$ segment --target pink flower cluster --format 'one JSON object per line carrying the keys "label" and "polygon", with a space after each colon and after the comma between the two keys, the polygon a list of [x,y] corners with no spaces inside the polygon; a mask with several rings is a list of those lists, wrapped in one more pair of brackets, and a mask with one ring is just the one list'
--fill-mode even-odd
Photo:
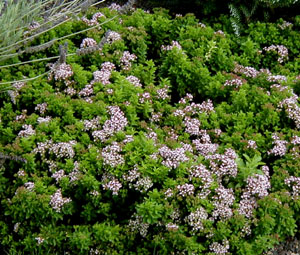
{"label": "pink flower cluster", "polygon": [[23,82],[16,82],[12,84],[12,86],[13,90],[8,90],[7,93],[8,93],[10,97],[12,102],[15,104],[16,104],[16,97],[19,96],[19,92],[26,84]]}
{"label": "pink flower cluster", "polygon": [[75,152],[73,148],[72,148],[75,144],[76,146],[76,141],[74,141],[54,143],[53,142],[52,140],[49,140],[45,142],[41,142],[36,145],[38,145],[33,151],[34,154],[39,153],[43,156],[46,152],[46,150],[49,150],[49,152],[54,154],[59,158],[72,158],[75,156]]}
{"label": "pink flower cluster", "polygon": [[98,12],[93,15],[91,20],[88,19],[84,16],[82,19],[82,21],[88,25],[89,26],[94,26],[99,25],[98,19],[102,17],[106,18],[105,17],[105,15],[100,12]]}
{"label": "pink flower cluster", "polygon": [[176,48],[180,50],[182,49],[181,44],[180,46],[179,42],[175,41],[173,41],[172,40],[171,45],[167,45],[167,46],[162,45],[161,48],[163,51],[169,51],[173,49],[174,48]]}
{"label": "pink flower cluster", "polygon": [[48,79],[49,81],[52,80],[54,74],[54,79],[57,81],[65,81],[73,75],[73,72],[71,66],[65,63],[63,63],[58,65],[54,64],[50,65],[50,72],[48,76]]}
{"label": "pink flower cluster", "polygon": [[202,164],[198,164],[200,165],[192,166],[189,170],[189,178],[190,182],[193,178],[199,179],[197,178],[201,179],[203,186],[202,188],[205,190],[209,189],[214,180],[213,179],[211,172]]}
{"label": "pink flower cluster", "polygon": [[113,42],[118,41],[122,39],[121,35],[118,33],[114,31],[110,31],[107,36],[106,38],[106,42],[110,44],[115,43]]}
{"label": "pink flower cluster", "polygon": [[202,207],[198,207],[195,212],[190,213],[186,218],[185,221],[192,227],[192,231],[194,232],[198,231],[202,231],[204,228],[203,224],[203,220],[205,220],[208,218],[208,214],[204,208]]}
{"label": "pink flower cluster", "polygon": [[209,166],[212,172],[215,174],[220,178],[223,176],[227,175],[231,176],[236,177],[237,173],[237,164],[235,160],[236,160],[237,156],[234,150],[229,148],[228,147],[223,155],[219,154],[208,155],[204,157],[209,160]]}
{"label": "pink flower cluster", "polygon": [[287,147],[286,146],[288,142],[284,140],[280,140],[278,136],[275,134],[272,135],[273,140],[272,144],[275,145],[271,150],[267,152],[269,155],[272,154],[276,156],[281,156],[281,157],[285,155],[287,151]]}
{"label": "pink flower cluster", "polygon": [[211,141],[210,137],[207,133],[206,130],[202,130],[198,133],[202,136],[201,137],[200,139],[196,139],[192,141],[198,153],[203,156],[208,156],[206,155],[212,154],[216,152],[219,146],[220,145],[211,143]]}
{"label": "pink flower cluster", "polygon": [[102,182],[105,182],[102,185],[102,186],[104,190],[108,190],[112,191],[113,196],[114,195],[118,195],[119,190],[121,189],[122,185],[116,178],[107,174],[106,175],[104,174],[102,178]]}
{"label": "pink flower cluster", "polygon": [[237,88],[242,86],[243,85],[243,81],[240,79],[232,79],[230,80],[226,80],[226,83],[225,81],[224,86],[228,86],[232,87],[233,86]]}
{"label": "pink flower cluster", "polygon": [[215,190],[216,194],[213,198],[216,201],[212,202],[215,207],[213,212],[212,215],[213,218],[216,219],[219,217],[223,219],[230,218],[233,214],[232,209],[230,208],[233,204],[235,200],[234,194],[232,189],[226,189],[221,185]]}
{"label": "pink flower cluster", "polygon": [[80,43],[80,48],[84,48],[96,46],[97,44],[97,42],[92,38],[84,38],[81,44]]}
{"label": "pink flower cluster", "polygon": [[247,148],[256,149],[257,149],[257,147],[256,142],[252,140],[248,140],[247,144]]}
{"label": "pink flower cluster", "polygon": [[277,53],[279,56],[278,60],[276,60],[280,63],[283,63],[284,60],[288,59],[288,50],[285,46],[281,45],[272,45],[268,47],[264,47],[263,49],[268,52],[268,51],[272,51]]}
{"label": "pink flower cluster", "polygon": [[214,32],[214,34],[222,37],[225,37],[225,33],[221,30],[217,30],[219,31]]}
{"label": "pink flower cluster", "polygon": [[70,198],[63,198],[62,196],[61,189],[58,189],[52,196],[51,194],[51,199],[49,203],[52,208],[57,212],[61,212],[61,210],[64,204],[68,203],[72,201]]}
{"label": "pink flower cluster", "polygon": [[98,128],[99,127],[100,117],[98,116],[90,120],[83,120],[84,127],[83,130],[84,131],[94,130]]}
{"label": "pink flower cluster", "polygon": [[245,67],[241,65],[237,64],[236,64],[234,69],[234,73],[240,74],[244,74],[246,77],[255,78],[258,76],[259,72],[255,68],[251,67]]}
{"label": "pink flower cluster", "polygon": [[124,164],[126,162],[121,154],[119,154],[122,150],[120,146],[117,142],[113,142],[112,145],[109,145],[103,148],[101,155],[103,159],[103,164],[106,165],[113,167]]}
{"label": "pink flower cluster", "polygon": [[33,125],[29,125],[25,124],[21,127],[25,130],[21,130],[18,134],[18,137],[24,137],[26,138],[30,136],[35,135],[35,131],[32,126]]}
{"label": "pink flower cluster", "polygon": [[131,62],[136,60],[137,58],[138,57],[134,54],[132,54],[128,51],[124,51],[124,52],[120,60],[122,69],[127,71],[130,70],[132,64]]}
{"label": "pink flower cluster", "polygon": [[146,236],[148,232],[149,224],[144,222],[142,217],[136,214],[135,214],[131,217],[134,219],[130,219],[129,222],[129,227],[130,227],[132,232],[138,231],[142,237],[146,237]]}
{"label": "pink flower cluster", "polygon": [[164,86],[166,87],[157,90],[156,92],[157,94],[156,98],[164,100],[167,99],[171,98],[170,97],[168,94],[168,92],[169,86]]}
{"label": "pink flower cluster", "polygon": [[222,244],[215,242],[212,243],[209,247],[210,250],[214,253],[220,255],[224,255],[228,253],[229,247],[230,249],[229,242],[227,240],[223,240]]}
{"label": "pink flower cluster", "polygon": [[299,198],[300,190],[300,177],[296,177],[292,176],[285,179],[285,184],[289,186],[290,187],[292,187],[292,193],[293,199],[297,199]]}
{"label": "pink flower cluster", "polygon": [[278,27],[282,30],[287,29],[285,28],[290,28],[294,25],[292,23],[285,21],[283,21],[282,24],[278,24]]}
{"label": "pink flower cluster", "polygon": [[258,206],[256,201],[257,197],[260,198],[264,197],[268,195],[268,191],[271,187],[270,181],[269,178],[269,170],[268,166],[262,166],[262,170],[265,174],[255,174],[247,178],[246,183],[247,183],[246,188],[245,188],[241,197],[242,198],[239,204],[239,206],[238,210],[239,214],[243,215],[248,218],[252,218],[253,210]]}
{"label": "pink flower cluster", "polygon": [[142,87],[142,84],[141,84],[139,79],[136,77],[132,75],[129,76],[125,79],[127,80],[131,83],[136,87]]}
{"label": "pink flower cluster", "polygon": [[294,92],[292,96],[281,101],[278,106],[280,108],[285,108],[287,114],[289,118],[293,120],[295,123],[297,128],[300,128],[300,108],[297,103],[298,99],[298,97]]}
{"label": "pink flower cluster", "polygon": [[45,113],[47,109],[47,105],[48,107],[47,103],[43,103],[41,104],[37,104],[35,108],[35,110],[40,112],[41,115],[45,114]]}
{"label": "pink flower cluster", "polygon": [[179,196],[184,197],[188,196],[192,196],[194,193],[195,188],[193,184],[189,184],[185,183],[187,184],[179,185],[178,184],[177,188]]}
{"label": "pink flower cluster", "polygon": [[169,148],[165,145],[164,145],[160,148],[159,149],[159,153],[163,158],[162,164],[170,168],[177,168],[181,162],[185,162],[189,160],[189,159],[185,154],[186,150],[183,148],[177,148],[173,150]]}
{"label": "pink flower cluster", "polygon": [[94,78],[95,79],[91,81],[91,84],[93,84],[97,82],[101,82],[104,85],[110,84],[109,78],[110,80],[111,72],[115,69],[115,65],[113,63],[109,62],[105,62],[101,64],[101,70],[99,71],[95,71],[93,74]]}
{"label": "pink flower cluster", "polygon": [[272,75],[268,76],[267,80],[270,82],[286,82],[287,80],[286,76],[280,75]]}
{"label": "pink flower cluster", "polygon": [[105,121],[104,125],[102,130],[97,130],[92,133],[92,135],[95,141],[101,140],[99,141],[103,142],[105,141],[117,132],[124,130],[124,129],[128,123],[127,119],[124,114],[120,109],[118,106],[108,106],[108,111],[111,117],[110,119]]}
{"label": "pink flower cluster", "polygon": [[200,122],[199,120],[195,118],[185,117],[184,122],[185,128],[185,132],[191,135],[199,135],[200,131]]}

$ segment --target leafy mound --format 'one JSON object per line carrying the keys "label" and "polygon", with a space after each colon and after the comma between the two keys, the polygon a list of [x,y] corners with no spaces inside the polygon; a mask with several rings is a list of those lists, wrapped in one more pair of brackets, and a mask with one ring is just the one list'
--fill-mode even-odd
{"label": "leafy mound", "polygon": [[[92,9],[78,21],[68,22],[35,39],[32,47],[75,32],[72,37],[63,41],[68,43],[68,49],[60,47],[61,56],[58,62],[47,66],[41,62],[3,67],[0,78],[5,81],[44,74],[49,67],[48,78],[41,77],[27,82],[15,82],[1,98],[0,109],[0,131],[2,168],[0,172],[1,204],[0,224],[1,244],[9,254],[34,252],[40,254],[183,254],[259,254],[285,238],[296,233],[299,216],[299,177],[300,111],[298,104],[300,35],[295,31],[300,25],[299,18],[295,19],[294,27],[288,26],[281,20],[278,24],[264,23],[251,24],[244,39],[225,32],[229,22],[214,24],[214,28],[199,22],[193,15],[178,16],[173,19],[162,9],[151,14],[139,9],[130,14],[115,18],[116,10],[106,8],[100,10]],[[56,41],[53,46],[41,52],[18,56],[2,64],[10,64],[58,55],[59,48]],[[76,32],[102,23],[102,25],[78,34]]]}

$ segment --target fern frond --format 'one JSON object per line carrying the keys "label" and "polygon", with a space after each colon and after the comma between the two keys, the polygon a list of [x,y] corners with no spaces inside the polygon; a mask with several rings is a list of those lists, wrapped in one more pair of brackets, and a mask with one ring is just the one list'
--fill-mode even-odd
{"label": "fern frond", "polygon": [[232,27],[234,31],[235,35],[237,35],[239,38],[240,34],[241,28],[241,22],[240,24],[239,20],[236,19],[232,17],[230,19]]}

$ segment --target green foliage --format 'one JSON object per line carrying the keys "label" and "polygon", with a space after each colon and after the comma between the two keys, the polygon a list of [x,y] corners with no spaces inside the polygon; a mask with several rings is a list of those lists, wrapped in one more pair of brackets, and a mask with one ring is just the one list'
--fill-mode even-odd
{"label": "green foliage", "polygon": [[[11,254],[63,254],[67,252],[77,254],[153,254],[214,254],[216,246],[221,245],[231,254],[261,254],[282,240],[298,233],[299,211],[300,207],[295,184],[300,176],[299,155],[298,106],[296,97],[299,93],[299,38],[297,17],[293,27],[282,29],[283,20],[273,23],[250,23],[251,12],[250,3],[237,9],[235,1],[231,1],[233,16],[240,21],[247,19],[249,27],[241,33],[239,38],[230,30],[230,16],[217,17],[213,26],[201,24],[193,14],[172,18],[166,10],[157,9],[151,14],[139,9],[104,24],[100,30],[94,28],[81,33],[88,25],[81,20],[67,22],[35,39],[33,45],[79,32],[68,39],[70,54],[64,63],[55,67],[69,67],[73,73],[66,78],[56,79],[51,76],[25,82],[20,89],[13,83],[15,90],[0,96],[0,245]],[[0,75],[1,81],[11,81],[43,73],[49,67],[39,62],[30,62],[25,65],[4,67]],[[74,54],[84,39],[91,38],[99,43],[109,28],[120,35],[121,39],[105,44],[102,49],[83,55]],[[56,56],[58,52],[57,45],[47,49],[2,62],[7,64]],[[90,8],[84,15],[90,20],[97,11],[105,14],[98,20],[103,22],[117,14],[115,10]],[[288,50],[288,58],[278,62],[278,52],[268,52],[263,49],[272,45],[284,45]],[[135,55],[132,60],[121,59],[125,51]],[[205,12],[211,12],[218,1],[212,1]],[[57,75],[64,74],[64,70],[50,69]],[[199,7],[206,1],[198,1]]]}

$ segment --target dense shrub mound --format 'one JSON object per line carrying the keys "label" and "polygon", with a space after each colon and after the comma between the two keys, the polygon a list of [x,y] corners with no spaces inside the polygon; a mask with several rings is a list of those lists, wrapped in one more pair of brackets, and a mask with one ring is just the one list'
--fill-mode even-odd
{"label": "dense shrub mound", "polygon": [[[0,176],[0,239],[3,250],[10,254],[132,254],[260,254],[280,241],[296,234],[299,221],[300,163],[300,109],[298,105],[299,86],[300,22],[299,16],[292,25],[281,20],[276,23],[252,23],[244,36],[239,38],[226,31],[228,20],[211,26],[200,23],[193,15],[170,17],[165,10],[157,10],[151,14],[139,9],[128,15],[121,15],[98,27],[65,39],[59,43],[68,43],[68,51],[61,45],[59,61],[47,65],[43,61],[1,68],[0,78],[3,82],[37,76],[49,70],[47,75],[28,81],[15,82],[0,95],[0,157],[1,161]],[[77,21],[68,22],[34,39],[33,46],[97,25],[117,15],[117,4],[108,9],[91,9]],[[10,64],[58,55],[58,41],[51,47],[42,51],[17,56],[1,64]]]}

